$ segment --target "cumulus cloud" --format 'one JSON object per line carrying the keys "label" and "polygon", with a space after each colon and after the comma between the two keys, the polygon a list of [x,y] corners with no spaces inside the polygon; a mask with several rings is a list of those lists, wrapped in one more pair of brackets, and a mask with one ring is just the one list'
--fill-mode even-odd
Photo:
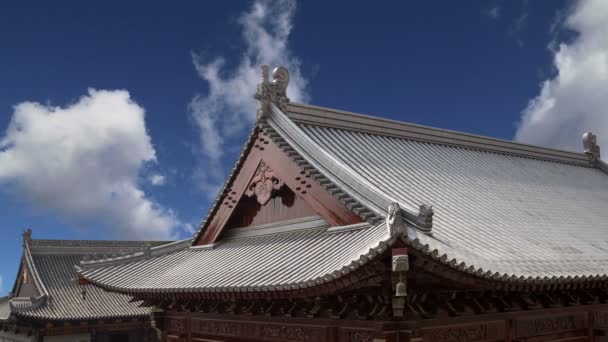
{"label": "cumulus cloud", "polygon": [[193,62],[198,74],[208,85],[208,93],[195,96],[189,105],[190,113],[200,132],[200,142],[205,160],[205,169],[199,173],[203,189],[215,189],[223,182],[225,173],[221,168],[221,160],[225,152],[235,150],[233,138],[252,126],[255,119],[255,102],[253,98],[257,83],[261,80],[260,65],[266,64],[272,67],[283,65],[290,70],[290,84],[288,88],[288,97],[294,102],[303,102],[309,98],[306,90],[307,82],[300,70],[300,62],[291,52],[288,46],[289,36],[292,29],[296,4],[294,0],[267,1],[258,0],[245,12],[240,15],[238,22],[242,29],[242,35],[245,45],[245,50],[240,60],[234,68],[229,68],[224,57],[218,57],[212,60],[206,60],[197,54],[193,54]]}
{"label": "cumulus cloud", "polygon": [[1,274],[0,276],[0,293],[2,293],[3,289],[3,279]]}
{"label": "cumulus cloud", "polygon": [[603,0],[579,1],[571,10],[564,23],[562,29],[572,30],[577,35],[573,41],[553,44],[553,62],[556,72],[555,76],[542,82],[540,94],[530,101],[522,116],[515,139],[523,142],[582,152],[581,135],[587,131],[594,131],[598,136],[598,141],[604,151],[608,151],[608,2]]}
{"label": "cumulus cloud", "polygon": [[165,176],[164,176],[160,174],[151,174],[148,178],[150,183],[155,186],[159,186],[164,185],[166,180]]}
{"label": "cumulus cloud", "polygon": [[170,238],[181,224],[172,211],[161,206],[146,195],[138,185],[142,166],[156,161],[155,151],[146,130],[144,109],[132,100],[128,92],[123,90],[109,91],[91,90],[74,103],[63,107],[53,107],[34,102],[24,102],[16,105],[6,133],[0,140],[0,187],[14,190],[15,194],[23,196],[36,207],[54,213],[59,213],[68,221],[80,224],[105,224],[114,235],[123,238]]}

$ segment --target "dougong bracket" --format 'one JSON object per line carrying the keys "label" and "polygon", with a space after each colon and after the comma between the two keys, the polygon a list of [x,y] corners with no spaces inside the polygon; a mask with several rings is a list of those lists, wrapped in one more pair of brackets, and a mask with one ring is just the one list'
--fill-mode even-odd
{"label": "dougong bracket", "polygon": [[266,65],[262,65],[262,81],[258,84],[255,99],[258,100],[256,116],[259,118],[270,112],[272,102],[283,111],[286,112],[289,99],[286,93],[289,80],[289,73],[287,69],[281,66],[274,69],[272,75],[273,80],[269,82],[269,67]]}

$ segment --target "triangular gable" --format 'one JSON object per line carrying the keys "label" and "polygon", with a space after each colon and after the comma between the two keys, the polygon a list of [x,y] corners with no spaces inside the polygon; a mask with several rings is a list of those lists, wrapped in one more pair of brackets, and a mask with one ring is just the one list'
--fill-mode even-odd
{"label": "triangular gable", "polygon": [[13,287],[12,293],[13,297],[35,297],[40,295],[40,291],[36,287],[32,272],[25,261],[25,258],[22,258],[18,272]]}
{"label": "triangular gable", "polygon": [[254,224],[264,224],[314,215],[321,216],[329,225],[338,226],[362,222],[362,219],[347,208],[307,174],[288,156],[263,132],[255,134],[246,155],[231,183],[226,187],[219,203],[211,217],[207,220],[201,234],[193,245],[203,245],[217,242],[223,229],[245,227]]}

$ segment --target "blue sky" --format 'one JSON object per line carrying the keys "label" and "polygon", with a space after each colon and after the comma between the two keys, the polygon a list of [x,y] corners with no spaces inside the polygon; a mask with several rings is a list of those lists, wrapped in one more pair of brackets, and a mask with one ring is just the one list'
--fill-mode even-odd
{"label": "blue sky", "polygon": [[366,2],[340,1],[272,2],[261,1],[219,2],[91,2],[71,1],[0,4],[0,261],[0,296],[10,291],[21,252],[21,231],[32,227],[34,238],[81,239],[171,239],[187,237],[203,218],[236,157],[255,116],[252,97],[260,63],[287,65],[291,71],[290,98],[308,103],[438,127],[580,151],[580,133],[591,128],[598,133],[601,145],[607,146],[608,65],[608,9],[602,1],[470,1]]}

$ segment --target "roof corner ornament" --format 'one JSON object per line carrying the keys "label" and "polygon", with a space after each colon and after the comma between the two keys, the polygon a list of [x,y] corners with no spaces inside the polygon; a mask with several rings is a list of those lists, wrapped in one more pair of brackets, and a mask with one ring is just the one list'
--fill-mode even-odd
{"label": "roof corner ornament", "polygon": [[431,229],[433,225],[433,219],[434,211],[432,206],[430,205],[422,204],[419,208],[419,212],[417,217],[416,222],[419,227],[424,228],[430,232]]}
{"label": "roof corner ornament", "polygon": [[24,230],[22,234],[23,241],[23,245],[24,247],[27,243],[31,242],[32,238],[32,231],[29,227],[28,229]]}
{"label": "roof corner ornament", "polygon": [[144,259],[147,259],[151,257],[151,245],[148,243],[147,242],[144,246],[143,251],[143,255]]}
{"label": "roof corner ornament", "polygon": [[407,228],[404,220],[401,213],[401,209],[397,201],[390,204],[388,210],[388,214],[386,218],[386,224],[390,236],[407,236]]}
{"label": "roof corner ornament", "polygon": [[286,93],[289,80],[289,71],[281,65],[273,70],[272,75],[273,80],[269,82],[269,67],[266,65],[262,65],[262,81],[258,84],[255,98],[257,101],[257,109],[256,114],[257,118],[263,117],[270,112],[272,102],[283,111],[287,111],[287,104],[290,103]]}
{"label": "roof corner ornament", "polygon": [[600,147],[597,142],[597,138],[596,135],[590,132],[588,132],[583,134],[583,141],[584,151],[588,156],[591,163],[596,163],[600,158]]}

